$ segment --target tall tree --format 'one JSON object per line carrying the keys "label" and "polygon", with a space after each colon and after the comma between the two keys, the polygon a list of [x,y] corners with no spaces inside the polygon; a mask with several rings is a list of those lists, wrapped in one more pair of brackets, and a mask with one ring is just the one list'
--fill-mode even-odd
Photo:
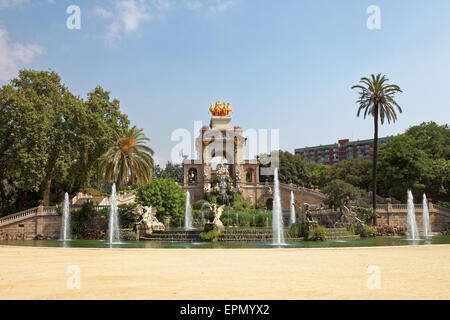
{"label": "tall tree", "polygon": [[427,154],[421,149],[418,142],[413,138],[405,134],[402,134],[397,136],[391,137],[387,143],[381,146],[380,151],[379,175],[381,180],[385,182],[387,189],[387,195],[392,196],[403,201],[406,201],[406,190],[410,188],[415,196],[419,196],[426,190],[423,181],[429,179],[431,161]]}
{"label": "tall tree", "polygon": [[337,179],[339,179],[358,187],[359,188],[364,190],[367,192],[371,183],[370,174],[371,162],[369,159],[365,159],[355,158],[357,159],[344,160],[337,163],[330,167],[330,168],[327,172],[325,179],[327,182]]}
{"label": "tall tree", "polygon": [[441,126],[431,120],[430,122],[424,122],[419,125],[412,126],[406,130],[405,134],[412,137],[417,141],[419,146],[433,159],[443,159],[450,160],[450,128],[448,124],[441,125]]}
{"label": "tall tree", "polygon": [[118,133],[115,145],[108,149],[106,153],[100,157],[100,164],[106,180],[111,181],[115,180],[118,189],[124,181],[129,181],[133,184],[139,182],[144,183],[148,183],[151,178],[154,166],[153,157],[154,151],[145,144],[150,141],[144,134],[143,130],[134,127],[125,130],[122,136]]}
{"label": "tall tree", "polygon": [[9,178],[13,181],[20,181],[20,189],[30,191],[43,191],[44,204],[48,205],[50,201],[50,189],[56,177],[65,177],[68,169],[72,163],[72,143],[75,136],[72,131],[70,122],[73,117],[82,107],[82,101],[71,94],[67,88],[62,84],[59,76],[54,72],[42,72],[31,70],[24,70],[19,72],[19,77],[12,80],[10,84],[2,88],[1,100],[2,116],[6,118],[8,124],[5,134],[4,148],[2,154],[2,160],[6,162],[6,166],[16,166],[16,173],[9,172]]}
{"label": "tall tree", "polygon": [[332,181],[325,186],[323,190],[327,197],[323,202],[331,208],[332,208],[341,210],[343,206],[347,205],[349,201],[354,200],[361,196],[361,190],[358,188],[344,181],[336,179]]}
{"label": "tall tree", "polygon": [[105,153],[115,141],[115,132],[122,130],[128,126],[127,116],[120,113],[118,100],[110,101],[109,93],[98,87],[88,95],[87,102],[73,95],[54,71],[21,70],[18,77],[0,89],[0,169],[0,213],[9,213],[36,205],[38,200],[43,199],[46,205],[60,200],[65,191],[73,192],[89,184],[98,174],[98,157]]}
{"label": "tall tree", "polygon": [[175,182],[182,183],[183,183],[184,176],[184,172],[183,167],[179,164],[175,164],[169,161],[168,161],[165,168],[163,169],[158,165],[157,164],[152,174],[152,177],[156,178],[165,179],[172,178]]}
{"label": "tall tree", "polygon": [[389,81],[384,75],[379,74],[376,76],[372,74],[370,78],[365,77],[361,78],[360,83],[362,84],[353,86],[352,89],[360,89],[359,94],[359,99],[356,101],[359,106],[357,116],[359,117],[362,111],[364,111],[364,120],[368,114],[373,117],[374,124],[373,159],[373,192],[372,205],[374,210],[376,210],[376,198],[377,176],[378,146],[378,119],[380,119],[381,124],[384,124],[385,119],[387,119],[388,123],[397,121],[397,116],[395,108],[402,114],[402,109],[394,99],[396,94],[402,91],[398,85],[390,84],[386,83]]}

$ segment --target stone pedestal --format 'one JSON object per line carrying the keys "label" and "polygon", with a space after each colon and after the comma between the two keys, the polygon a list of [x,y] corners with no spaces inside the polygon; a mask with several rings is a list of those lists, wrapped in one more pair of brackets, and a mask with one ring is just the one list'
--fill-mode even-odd
{"label": "stone pedestal", "polygon": [[218,130],[222,130],[229,129],[230,127],[231,117],[227,116],[212,116],[211,120],[210,121],[210,128]]}

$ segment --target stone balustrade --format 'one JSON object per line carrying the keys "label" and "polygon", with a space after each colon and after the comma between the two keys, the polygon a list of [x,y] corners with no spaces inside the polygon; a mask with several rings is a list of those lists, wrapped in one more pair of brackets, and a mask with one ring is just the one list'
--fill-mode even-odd
{"label": "stone balustrade", "polygon": [[36,215],[38,211],[38,207],[34,207],[36,208],[31,208],[23,211],[0,218],[0,226],[2,226],[10,224]]}

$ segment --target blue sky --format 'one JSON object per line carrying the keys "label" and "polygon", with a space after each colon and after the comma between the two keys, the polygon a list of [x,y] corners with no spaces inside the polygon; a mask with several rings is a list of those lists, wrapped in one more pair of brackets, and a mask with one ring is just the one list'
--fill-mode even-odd
{"label": "blue sky", "polygon": [[[397,98],[404,110],[395,124],[381,126],[380,135],[399,134],[412,125],[432,120],[444,125],[450,118],[448,76],[450,72],[450,0],[391,0],[387,1],[341,0],[103,0],[86,1],[76,0],[0,0],[0,84],[4,84],[17,74],[18,68],[52,69],[60,74],[65,84],[76,94],[83,96],[99,84],[121,102],[122,111],[128,114],[132,123],[145,129],[158,163],[166,163],[176,142],[170,141],[171,133],[178,128],[186,128],[192,132],[195,119],[209,123],[208,106],[215,100],[229,101],[233,110],[233,124],[246,129],[280,129],[280,148],[292,152],[295,148],[336,142],[339,138],[366,139],[373,135],[372,121],[356,117],[357,92],[349,89],[362,77],[374,73],[384,73],[405,92]],[[81,30],[69,30],[66,26],[66,8],[73,3],[81,8]],[[370,4],[381,8],[381,30],[369,30],[365,24],[369,16],[365,11]]]}

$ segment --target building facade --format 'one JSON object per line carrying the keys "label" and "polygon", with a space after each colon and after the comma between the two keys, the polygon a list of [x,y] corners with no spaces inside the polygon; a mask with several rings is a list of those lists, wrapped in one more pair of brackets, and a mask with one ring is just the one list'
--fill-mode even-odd
{"label": "building facade", "polygon": [[[325,145],[295,149],[295,154],[302,158],[306,158],[309,162],[314,162],[325,165],[332,165],[344,160],[348,160],[358,158],[367,159],[371,159],[370,149],[373,148],[373,139],[352,141],[349,139],[340,139],[337,143]],[[383,138],[379,138],[379,144],[386,143],[389,138],[385,137]]]}

